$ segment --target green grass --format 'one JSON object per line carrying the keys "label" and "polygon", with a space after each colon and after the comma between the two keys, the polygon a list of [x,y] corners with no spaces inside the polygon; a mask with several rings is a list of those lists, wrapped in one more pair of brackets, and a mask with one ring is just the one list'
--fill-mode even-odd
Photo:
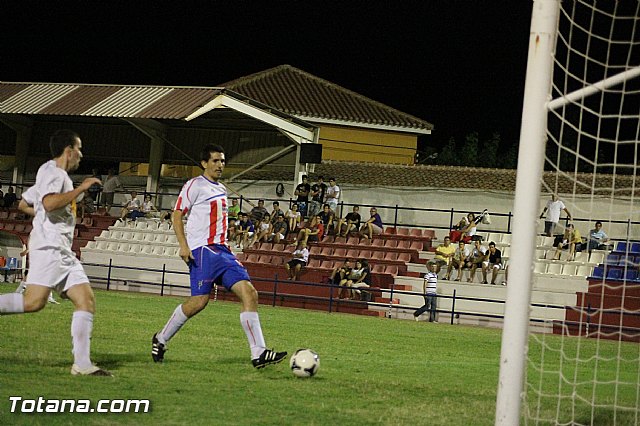
{"label": "green grass", "polygon": [[[217,301],[187,324],[171,342],[164,364],[156,365],[150,359],[150,337],[162,327],[181,298],[97,291],[98,313],[95,318],[92,345],[92,361],[114,372],[115,378],[74,377],[69,374],[72,359],[69,327],[72,305],[68,302],[48,307],[38,314],[0,317],[0,424],[226,424],[316,424],[363,425],[370,424],[493,425],[500,347],[500,330],[400,320],[260,306],[260,314],[267,345],[291,352],[298,348],[309,347],[320,353],[321,366],[317,377],[300,380],[291,374],[286,362],[257,371],[250,365],[248,345],[239,322],[239,305]],[[9,395],[33,399],[73,398],[88,399],[150,399],[152,411],[145,414],[13,414],[9,412]],[[605,363],[603,374],[611,375],[612,363]],[[0,292],[11,291],[14,287],[2,285]],[[628,375],[638,374],[637,362]],[[638,345],[625,345],[632,353]],[[595,347],[590,340],[585,346]],[[549,337],[553,343],[561,340]]]}

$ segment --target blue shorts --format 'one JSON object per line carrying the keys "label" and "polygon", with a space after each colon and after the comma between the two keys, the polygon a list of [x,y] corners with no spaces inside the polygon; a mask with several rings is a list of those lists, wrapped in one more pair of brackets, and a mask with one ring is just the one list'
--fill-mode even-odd
{"label": "blue shorts", "polygon": [[191,251],[194,258],[189,264],[191,289],[191,296],[197,296],[210,294],[213,284],[222,285],[228,290],[236,283],[243,280],[250,280],[249,276],[245,268],[237,259],[227,246],[223,245],[214,244],[206,246],[201,246]]}

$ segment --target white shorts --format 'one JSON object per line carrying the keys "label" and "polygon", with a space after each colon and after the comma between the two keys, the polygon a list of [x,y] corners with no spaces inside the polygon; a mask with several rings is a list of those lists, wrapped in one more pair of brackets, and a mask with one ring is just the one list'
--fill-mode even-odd
{"label": "white shorts", "polygon": [[498,270],[502,269],[502,264],[500,263],[491,263],[487,261],[484,261],[482,265],[488,268],[493,268]]}
{"label": "white shorts", "polygon": [[90,282],[80,262],[73,252],[68,252],[53,248],[46,248],[33,250],[29,252],[30,263],[29,272],[26,280],[26,284],[31,284],[40,285],[51,288],[63,296],[73,285],[88,283]]}

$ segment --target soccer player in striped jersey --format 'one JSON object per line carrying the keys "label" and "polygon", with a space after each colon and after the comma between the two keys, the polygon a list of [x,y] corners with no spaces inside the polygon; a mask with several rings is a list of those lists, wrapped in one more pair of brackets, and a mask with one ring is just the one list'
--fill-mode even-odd
{"label": "soccer player in striped jersey", "polygon": [[[163,329],[155,334],[152,339],[152,357],[155,362],[162,362],[169,341],[189,319],[197,314],[207,306],[213,285],[222,285],[236,295],[242,303],[240,321],[249,343],[253,367],[260,368],[282,361],[286,356],[287,352],[276,352],[266,347],[257,310],[258,295],[250,280],[246,270],[231,251],[226,243],[228,219],[227,214],[227,195],[225,186],[219,182],[225,166],[225,156],[223,148],[217,145],[209,144],[201,151],[201,164],[204,170],[203,174],[188,181],[183,187],[177,201],[172,217],[173,228],[180,246],[179,255],[189,266],[191,286],[191,297],[176,308]],[[183,222],[183,216],[187,216],[186,231]]]}

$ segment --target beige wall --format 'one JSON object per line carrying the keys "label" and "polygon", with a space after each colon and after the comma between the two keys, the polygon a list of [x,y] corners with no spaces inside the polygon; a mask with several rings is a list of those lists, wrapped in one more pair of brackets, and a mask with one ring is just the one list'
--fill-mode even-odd
{"label": "beige wall", "polygon": [[379,130],[366,130],[344,127],[323,125],[320,129],[319,141],[323,146],[323,160],[357,161],[398,164],[413,164],[417,146],[417,136]]}

